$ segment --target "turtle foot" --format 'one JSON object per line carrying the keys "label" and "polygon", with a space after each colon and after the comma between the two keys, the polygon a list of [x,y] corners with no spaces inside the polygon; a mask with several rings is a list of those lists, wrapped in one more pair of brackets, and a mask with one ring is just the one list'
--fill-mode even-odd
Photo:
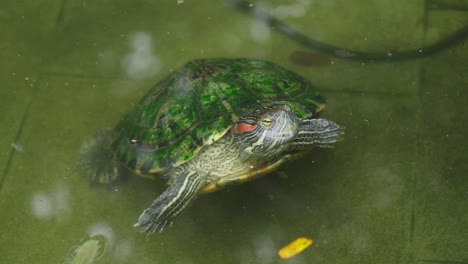
{"label": "turtle foot", "polygon": [[115,159],[111,147],[113,132],[111,129],[101,129],[89,140],[83,144],[80,150],[80,156],[79,165],[89,178],[91,184],[106,184],[114,183],[124,175],[125,168]]}
{"label": "turtle foot", "polygon": [[137,223],[133,226],[139,228],[140,232],[145,233],[149,235],[155,232],[161,233],[166,227],[168,227],[172,226],[173,220],[171,219],[159,219],[160,214],[160,210],[155,210],[151,207],[147,209],[143,211],[143,212],[140,216]]}
{"label": "turtle foot", "polygon": [[151,206],[144,210],[139,217],[137,222],[134,226],[139,228],[140,232],[145,233],[149,235],[155,232],[161,233],[166,227],[171,227],[173,220],[186,205],[190,199],[186,200],[181,198],[177,195],[179,190],[177,184],[173,184],[160,195],[151,205]]}
{"label": "turtle foot", "polygon": [[145,209],[139,218],[137,224],[134,225],[139,228],[141,233],[146,233],[149,235],[155,232],[161,232],[166,227],[171,227],[174,218],[195,198],[197,193],[200,188],[202,180],[195,171],[189,172],[183,171],[175,180],[173,184],[169,187],[153,202],[149,208]]}

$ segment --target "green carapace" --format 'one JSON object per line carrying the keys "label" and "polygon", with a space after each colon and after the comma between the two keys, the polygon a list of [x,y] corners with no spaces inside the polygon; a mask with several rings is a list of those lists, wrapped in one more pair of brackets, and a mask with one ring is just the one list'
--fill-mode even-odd
{"label": "green carapace", "polygon": [[230,59],[221,58],[193,60],[158,83],[143,97],[134,110],[127,114],[114,129],[102,129],[83,148],[83,165],[92,176],[93,182],[106,183],[114,181],[128,169],[142,175],[156,175],[166,179],[169,186],[140,216],[136,225],[142,232],[151,233],[160,231],[172,224],[173,220],[197,195],[217,190],[229,185],[241,183],[273,171],[285,162],[298,157],[311,148],[330,146],[340,138],[340,128],[336,123],[318,118],[317,113],[324,108],[325,98],[303,77],[284,68],[264,60],[252,59]]}

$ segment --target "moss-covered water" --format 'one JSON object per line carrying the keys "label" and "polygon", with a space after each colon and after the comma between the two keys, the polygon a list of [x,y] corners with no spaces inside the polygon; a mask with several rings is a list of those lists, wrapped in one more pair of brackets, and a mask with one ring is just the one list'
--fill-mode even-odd
{"label": "moss-covered water", "polygon": [[[298,237],[309,237],[315,242],[287,263],[467,263],[468,193],[467,115],[468,51],[464,42],[445,48],[439,53],[424,58],[384,62],[351,60],[346,50],[390,54],[427,46],[466,26],[468,19],[465,1],[420,0],[416,1],[252,1],[252,10],[267,12],[310,38],[339,47],[338,57],[318,53],[241,10],[223,1],[73,1],[4,2],[0,11],[2,35],[0,73],[2,81],[0,92],[0,263],[65,263],[78,245],[98,246],[86,243],[90,237],[104,236],[106,249],[96,263],[282,263],[277,251]],[[330,149],[317,149],[305,157],[286,166],[279,172],[246,184],[200,197],[163,233],[146,237],[132,227],[141,211],[166,187],[159,182],[134,177],[124,184],[105,189],[90,186],[76,166],[82,144],[100,128],[114,126],[154,83],[192,59],[210,57],[255,57],[272,61],[307,77],[329,98],[323,115],[345,127],[345,140]]]}

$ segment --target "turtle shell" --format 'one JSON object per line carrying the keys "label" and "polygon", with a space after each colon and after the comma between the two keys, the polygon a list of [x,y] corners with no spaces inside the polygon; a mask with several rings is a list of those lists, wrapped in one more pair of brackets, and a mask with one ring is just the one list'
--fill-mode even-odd
{"label": "turtle shell", "polygon": [[127,114],[116,127],[112,147],[117,158],[138,173],[152,173],[163,172],[186,162],[194,157],[206,145],[211,144],[221,138],[238,118],[263,105],[280,104],[288,103],[299,118],[309,117],[324,108],[325,98],[319,94],[305,78],[286,69],[267,61],[254,59],[221,59],[205,59],[193,60],[158,83],[143,97],[134,110]]}

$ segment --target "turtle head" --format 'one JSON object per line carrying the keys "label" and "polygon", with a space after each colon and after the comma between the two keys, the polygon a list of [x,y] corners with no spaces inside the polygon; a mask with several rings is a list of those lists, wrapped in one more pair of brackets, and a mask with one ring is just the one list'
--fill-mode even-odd
{"label": "turtle head", "polygon": [[268,158],[278,154],[286,148],[294,139],[298,134],[301,121],[296,115],[292,113],[290,106],[286,105],[274,105],[258,108],[243,116],[234,124],[232,130],[235,137],[240,145],[248,155],[253,155]]}
{"label": "turtle head", "polygon": [[234,135],[241,147],[247,155],[253,155],[259,157],[269,158],[278,154],[285,150],[302,150],[314,147],[327,147],[341,139],[341,135],[340,126],[334,122],[323,119],[300,119],[293,113],[289,105],[274,105],[259,108],[242,117],[235,123],[232,129]]}

